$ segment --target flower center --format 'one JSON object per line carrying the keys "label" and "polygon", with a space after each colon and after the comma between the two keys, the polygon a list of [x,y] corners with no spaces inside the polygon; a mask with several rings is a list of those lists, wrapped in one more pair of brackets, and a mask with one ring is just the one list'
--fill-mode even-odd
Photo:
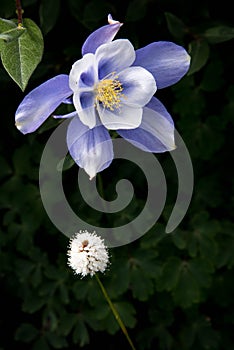
{"label": "flower center", "polygon": [[79,252],[83,252],[86,246],[87,247],[89,243],[89,241],[88,240],[84,240],[81,244],[82,244],[82,246],[79,250]]}
{"label": "flower center", "polygon": [[123,89],[122,85],[118,79],[118,77],[115,73],[111,73],[110,78],[104,79],[99,82],[98,83],[94,89],[96,97],[96,107],[99,101],[103,104],[104,108],[107,108],[113,111],[115,109],[120,107],[121,98],[123,95],[122,93]]}

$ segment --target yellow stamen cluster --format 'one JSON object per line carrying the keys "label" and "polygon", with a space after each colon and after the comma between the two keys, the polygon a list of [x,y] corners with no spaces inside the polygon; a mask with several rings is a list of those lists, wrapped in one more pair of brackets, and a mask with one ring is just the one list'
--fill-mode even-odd
{"label": "yellow stamen cluster", "polygon": [[104,107],[109,109],[112,111],[115,109],[120,107],[121,98],[123,95],[122,93],[123,89],[122,85],[118,79],[118,76],[113,73],[112,74],[112,78],[104,79],[99,82],[95,88],[96,102],[96,106],[100,101]]}

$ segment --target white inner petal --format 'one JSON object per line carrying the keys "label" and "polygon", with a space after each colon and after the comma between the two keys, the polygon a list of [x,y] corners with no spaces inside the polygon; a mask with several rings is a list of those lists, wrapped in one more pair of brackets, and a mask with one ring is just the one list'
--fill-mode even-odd
{"label": "white inner petal", "polygon": [[121,105],[121,106],[113,111],[111,111],[105,108],[104,109],[102,105],[97,105],[98,112],[102,123],[106,128],[111,130],[126,129],[132,129],[136,128],[141,124],[143,109],[140,107],[130,107],[124,104]]}
{"label": "white inner petal", "polygon": [[132,65],[135,59],[135,51],[133,46],[128,39],[119,39],[112,42],[101,45],[97,50],[95,54],[96,60],[98,64],[98,69],[99,79],[102,79],[109,74],[113,72],[117,73],[126,68]]}
{"label": "white inner petal", "polygon": [[[95,60],[96,62],[94,54],[88,53],[81,59],[75,62],[73,65],[69,75],[69,84],[71,89],[75,92],[79,90],[90,90],[92,89],[94,84],[98,81],[98,73],[96,67]],[[85,73],[87,76],[87,80],[90,82],[85,84],[85,79],[82,79],[82,74],[84,77]],[[90,83],[91,80],[93,80],[93,84]]]}
{"label": "white inner petal", "polygon": [[74,93],[73,98],[73,102],[77,112],[80,119],[83,124],[88,126],[91,130],[96,124],[97,112],[95,106],[94,96],[92,92],[89,93],[89,97],[87,97],[87,101],[83,102],[83,105],[82,102],[82,93],[79,93],[79,91],[76,93]]}
{"label": "white inner petal", "polygon": [[141,67],[129,67],[118,74],[119,79],[123,87],[124,102],[128,105],[140,106],[142,107],[146,105],[151,99],[157,89],[155,80],[152,74],[145,69]]}

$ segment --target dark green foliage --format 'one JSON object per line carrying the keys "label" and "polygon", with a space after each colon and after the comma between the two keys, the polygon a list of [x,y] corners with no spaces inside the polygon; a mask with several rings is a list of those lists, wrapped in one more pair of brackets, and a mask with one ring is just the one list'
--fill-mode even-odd
{"label": "dark green foliage", "polygon": [[[176,127],[186,144],[193,163],[195,180],[193,197],[188,212],[179,227],[171,234],[165,234],[166,224],[175,200],[177,176],[169,154],[157,156],[164,169],[168,184],[167,202],[159,221],[147,234],[129,245],[111,249],[111,264],[107,272],[100,277],[131,335],[137,349],[182,350],[233,350],[234,304],[234,226],[233,222],[234,202],[234,175],[231,165],[233,157],[234,89],[232,72],[234,59],[231,3],[221,2],[218,7],[207,1],[186,2],[181,0],[150,1],[146,0],[122,1],[92,1],[76,0],[62,1],[48,0],[44,1],[26,0],[22,2],[25,18],[32,20],[42,30],[45,45],[43,57],[29,81],[26,92],[57,74],[68,73],[72,64],[81,57],[81,45],[91,31],[106,23],[108,13],[125,24],[117,37],[129,38],[137,48],[158,40],[174,41],[189,50],[192,58],[189,74],[173,87],[157,92],[157,97],[164,103],[174,119]],[[3,64],[0,68],[1,111],[0,178],[0,272],[1,286],[0,349],[50,350],[55,349],[128,349],[127,344],[94,278],[80,279],[68,268],[66,258],[68,239],[56,229],[47,216],[41,201],[38,180],[38,173],[42,151],[47,139],[57,125],[57,121],[49,120],[35,134],[23,136],[14,126],[14,112],[25,95],[5,71]],[[145,196],[143,175],[132,165],[127,165],[125,170],[116,163],[102,173],[105,197],[112,200],[115,195],[114,184],[125,175],[135,184],[136,194],[130,208],[123,211],[117,216],[105,216],[88,208],[81,201],[77,187],[77,168],[67,156],[64,167],[64,178],[67,195],[74,210],[79,206],[81,217],[88,217],[94,225],[107,226],[111,222],[120,225],[134,218],[143,208]],[[16,18],[14,1],[1,1],[0,16],[9,21]],[[0,36],[0,50],[6,39],[19,40],[14,31]],[[2,31],[10,30],[9,26]]]}

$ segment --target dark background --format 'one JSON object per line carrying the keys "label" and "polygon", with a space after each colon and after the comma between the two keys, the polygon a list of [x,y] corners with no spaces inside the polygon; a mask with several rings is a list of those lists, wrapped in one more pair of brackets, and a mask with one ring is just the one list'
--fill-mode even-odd
{"label": "dark background", "polygon": [[[90,349],[99,348],[110,349],[129,348],[127,343],[98,287],[94,278],[87,277],[82,280],[68,268],[66,258],[68,239],[56,229],[47,216],[40,199],[38,173],[42,151],[57,122],[48,120],[36,133],[24,136],[14,127],[14,114],[23,97],[33,88],[57,74],[69,73],[72,64],[81,57],[80,49],[85,39],[92,31],[106,23],[108,13],[125,24],[116,37],[129,39],[137,49],[153,41],[168,40],[184,46],[193,57],[190,73],[174,86],[158,91],[156,95],[165,105],[175,121],[175,125],[186,144],[193,163],[195,180],[193,197],[187,214],[177,229],[167,236],[165,227],[175,200],[177,188],[177,176],[169,154],[158,155],[167,179],[168,187],[166,206],[157,224],[140,239],[128,245],[111,250],[111,264],[109,270],[100,277],[120,313],[137,349],[189,349],[193,350],[233,349],[234,305],[234,276],[233,171],[231,167],[233,160],[233,120],[234,105],[233,64],[234,60],[233,39],[233,12],[229,1],[218,2],[215,6],[213,1],[154,0],[115,1],[49,0],[41,1],[30,0],[22,2],[24,17],[34,20],[42,30],[45,44],[43,59],[33,74],[24,94],[0,65],[1,127],[0,160],[0,279],[1,283],[0,314],[0,350],[17,349],[22,346],[25,350],[72,349]],[[120,178],[128,178],[133,182],[135,189],[135,199],[128,208],[112,218],[93,211],[82,203],[77,186],[77,170],[76,165],[64,172],[64,187],[71,204],[78,214],[97,226],[108,225],[108,220],[117,226],[133,219],[143,209],[146,192],[144,175],[134,165],[114,162],[103,174],[105,199],[113,199],[115,195],[115,185]],[[16,18],[14,1],[0,1],[0,16],[9,19]],[[220,30],[220,26],[225,26],[226,32]],[[211,29],[212,37],[206,34]]]}

